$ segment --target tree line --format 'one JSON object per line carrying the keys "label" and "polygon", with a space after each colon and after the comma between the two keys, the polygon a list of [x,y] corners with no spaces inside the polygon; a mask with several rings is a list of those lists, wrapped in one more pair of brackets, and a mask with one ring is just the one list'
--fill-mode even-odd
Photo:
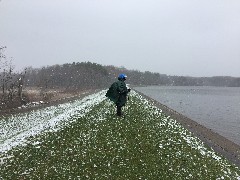
{"label": "tree line", "polygon": [[70,91],[75,90],[81,90],[101,88],[105,87],[109,82],[109,77],[107,69],[99,64],[88,62],[76,62],[78,63],[72,62],[74,63],[69,63],[61,65],[56,65],[44,67],[38,69],[30,67],[27,68],[24,83],[26,87],[38,87],[42,89],[46,89],[63,88]]}
{"label": "tree line", "polygon": [[208,86],[229,87],[240,87],[240,77],[221,76],[207,77],[201,77],[179,76],[172,76],[164,74],[156,73],[147,71],[143,72],[135,70],[127,70],[126,68],[122,67],[120,68],[112,66],[106,66],[107,70],[116,76],[119,73],[125,72],[128,76],[128,83],[133,85],[140,86],[156,85],[165,86]]}
{"label": "tree line", "polygon": [[136,70],[129,70],[123,67],[105,66],[96,63],[88,62],[76,62],[63,64],[61,65],[45,66],[41,68],[26,67],[22,72],[15,72],[11,57],[10,60],[5,54],[6,47],[0,47],[0,86],[1,90],[0,92],[1,104],[12,103],[18,101],[22,104],[24,101],[24,88],[32,87],[47,91],[49,89],[56,89],[60,88],[66,91],[78,91],[94,89],[108,88],[117,78],[118,74],[123,73],[128,74],[127,82],[133,86],[146,86],[150,85],[173,86],[217,86],[236,87],[240,87],[240,78],[226,76],[204,77],[171,76],[164,74],[156,73],[147,71],[143,72]]}
{"label": "tree line", "polygon": [[175,76],[170,76],[165,74],[155,73],[147,71],[143,72],[135,70],[129,70],[123,67],[108,66],[104,66],[96,63],[88,62],[76,62],[66,64],[50,66],[41,68],[42,69],[27,68],[25,78],[25,86],[33,86],[43,88],[61,88],[63,87],[69,90],[80,90],[89,89],[104,88],[108,87],[111,83],[117,79],[118,74],[123,73],[128,74],[127,83],[136,86],[158,85],[171,86],[217,86],[236,87],[240,87],[240,78],[226,76],[206,77],[197,77]]}

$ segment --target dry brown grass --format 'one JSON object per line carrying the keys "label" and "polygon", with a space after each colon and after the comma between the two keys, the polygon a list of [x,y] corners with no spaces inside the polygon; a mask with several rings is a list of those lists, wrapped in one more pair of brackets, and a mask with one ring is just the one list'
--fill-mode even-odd
{"label": "dry brown grass", "polygon": [[[45,107],[51,105],[62,103],[75,99],[79,98],[81,96],[92,93],[93,92],[97,90],[91,90],[93,89],[85,90],[76,90],[56,89],[43,89],[36,87],[33,87],[29,88],[25,88],[23,92],[23,100],[25,101],[21,101],[19,97],[15,96],[13,100],[14,101],[9,102],[5,100],[2,101],[0,105],[0,115],[5,115],[19,112],[26,111],[37,108]],[[37,102],[41,102],[37,107],[35,106],[36,107],[27,106],[27,108],[23,109],[19,108],[23,105],[34,103],[36,103]]]}

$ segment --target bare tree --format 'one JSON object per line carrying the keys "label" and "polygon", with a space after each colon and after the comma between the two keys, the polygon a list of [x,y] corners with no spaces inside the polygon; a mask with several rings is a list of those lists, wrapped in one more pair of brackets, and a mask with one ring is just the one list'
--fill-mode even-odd
{"label": "bare tree", "polygon": [[6,46],[1,46],[0,49],[0,78],[1,82],[0,80],[2,92],[2,96],[4,96],[5,92],[5,87],[6,83],[5,80],[6,82],[5,76],[6,78],[6,68],[5,70],[6,66],[6,57],[4,53],[4,51],[6,48]]}
{"label": "bare tree", "polygon": [[26,68],[20,75],[20,76],[17,81],[18,95],[20,99],[21,103],[25,103],[25,100],[23,98],[23,91],[24,81],[27,70]]}

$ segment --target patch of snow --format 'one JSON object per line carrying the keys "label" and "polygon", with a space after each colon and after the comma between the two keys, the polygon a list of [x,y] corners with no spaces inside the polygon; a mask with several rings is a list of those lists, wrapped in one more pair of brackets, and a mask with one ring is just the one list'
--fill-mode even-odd
{"label": "patch of snow", "polygon": [[8,156],[6,157],[0,157],[0,165],[3,165],[5,160],[8,159],[12,158],[13,157],[15,156]]}
{"label": "patch of snow", "polygon": [[[78,118],[83,116],[92,109],[92,107],[101,102],[105,99],[106,90],[104,90],[99,92],[85,97],[81,100],[77,100],[71,103],[61,104],[57,106],[53,106],[38,110],[33,111],[29,113],[21,114],[14,115],[5,119],[0,119],[0,126],[2,131],[3,131],[0,135],[0,152],[2,153],[6,152],[19,145],[26,145],[28,142],[27,138],[35,136],[40,133],[45,132],[49,132],[56,131],[62,128],[72,122],[77,120]],[[35,146],[41,142],[34,142]]]}

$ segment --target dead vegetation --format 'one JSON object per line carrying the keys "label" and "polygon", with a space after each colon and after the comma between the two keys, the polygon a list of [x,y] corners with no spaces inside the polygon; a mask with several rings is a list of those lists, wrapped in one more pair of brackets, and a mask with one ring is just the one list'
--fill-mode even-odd
{"label": "dead vegetation", "polygon": [[80,98],[93,92],[97,91],[96,89],[92,89],[77,91],[68,91],[64,89],[43,89],[36,87],[28,87],[24,89],[22,97],[24,99],[20,100],[18,96],[15,96],[14,99],[10,102],[11,101],[2,100],[0,106],[0,115],[7,115],[20,112],[25,112],[30,110],[48,106],[53,105],[58,105],[56,104],[67,102],[76,99]]}

